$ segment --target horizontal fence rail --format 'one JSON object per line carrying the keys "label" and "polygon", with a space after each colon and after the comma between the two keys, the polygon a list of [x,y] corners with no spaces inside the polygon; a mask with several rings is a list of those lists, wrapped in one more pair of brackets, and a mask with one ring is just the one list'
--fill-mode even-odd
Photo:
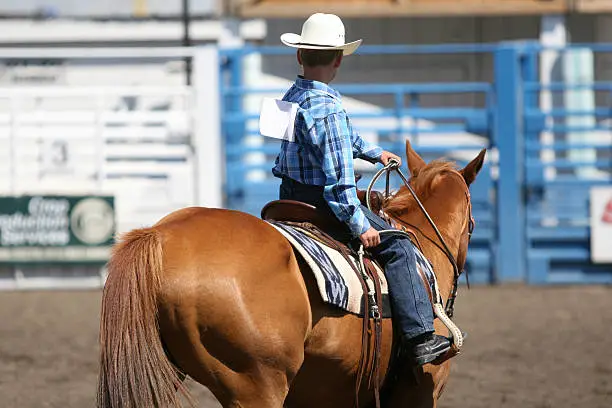
{"label": "horizontal fence rail", "polygon": [[[555,52],[562,69],[560,75],[546,83],[536,76],[528,75],[522,79],[525,104],[522,108],[524,120],[524,131],[519,136],[524,146],[524,184],[526,281],[533,283],[612,283],[612,265],[595,263],[591,251],[592,242],[603,238],[591,235],[591,226],[601,220],[591,210],[591,192],[597,186],[612,186],[612,124],[609,120],[611,113],[612,82],[596,71],[595,59],[612,52],[612,44],[577,44],[563,48],[546,48],[533,44],[523,51],[523,58],[534,64],[547,53]],[[537,103],[543,95],[548,96],[551,102],[547,107]]]}
{"label": "horizontal fence rail", "polygon": [[[375,142],[383,148],[404,156],[405,139],[410,138],[416,149],[428,160],[445,156],[451,158],[463,166],[483,147],[490,147],[493,112],[493,86],[490,82],[465,82],[449,83],[340,83],[334,86],[343,96],[343,102],[355,127],[365,139]],[[250,64],[249,57],[255,55],[265,58],[272,56],[286,56],[294,58],[295,51],[284,47],[246,47],[220,50],[222,76],[227,79],[221,83],[222,121],[226,158],[226,200],[228,207],[258,215],[265,203],[278,197],[279,180],[270,174],[281,143],[260,137],[258,128],[259,108],[263,96],[280,98],[288,88],[295,77],[295,72],[288,72],[275,86],[261,85],[266,80],[259,76],[245,81],[243,73],[258,70]],[[472,188],[475,216],[478,220],[478,227],[474,235],[468,263],[473,281],[491,282],[494,265],[493,243],[495,239],[494,180],[492,172],[496,165],[492,160]],[[417,47],[395,46],[364,46],[359,49],[359,55],[367,56],[444,53],[492,53],[494,46],[457,45]],[[452,96],[478,95],[482,102],[479,106],[431,106],[422,104],[424,97],[446,98]],[[376,168],[358,161],[356,171],[364,176],[358,187],[365,188]],[[384,98],[390,102],[383,106],[367,102],[370,96]],[[399,187],[399,180],[392,179],[393,187]]]}
{"label": "horizontal fence rail", "polygon": [[[0,91],[0,216],[5,222],[0,224],[0,290],[101,287],[105,278],[104,265],[110,252],[111,241],[95,246],[90,242],[78,241],[71,232],[103,218],[100,213],[91,212],[103,201],[108,202],[105,223],[113,222],[110,236],[153,224],[171,211],[191,205],[215,205],[222,191],[215,191],[215,181],[221,178],[218,154],[214,153],[214,123],[220,119],[210,102],[218,92],[218,67],[216,46],[191,48],[106,48],[0,49],[0,63],[6,63]],[[35,236],[25,229],[28,224],[5,220],[38,220],[41,214],[31,214],[27,201],[72,202],[69,211],[86,211],[81,224],[73,213],[46,214],[44,227],[37,228]],[[181,67],[186,57],[193,58],[194,84],[188,87],[175,68]],[[72,237],[67,241],[46,245],[32,245],[32,235],[43,241],[49,237]],[[55,61],[53,66],[40,65],[40,61]],[[23,236],[30,237],[28,242],[17,239]],[[207,174],[206,180],[199,176],[199,172]],[[212,156],[204,158],[201,150]]]}
{"label": "horizontal fence rail", "polygon": [[[531,41],[494,44],[452,44],[421,46],[362,46],[357,54],[363,57],[409,55],[417,56],[467,54],[492,59],[495,73],[491,81],[416,83],[406,77],[405,82],[381,83],[341,83],[334,86],[344,95],[345,107],[361,135],[403,156],[403,141],[408,137],[427,160],[446,155],[464,165],[480,147],[489,147],[489,161],[472,189],[477,229],[469,252],[468,267],[480,282],[526,281],[532,283],[612,283],[612,266],[594,263],[590,249],[592,216],[590,206],[590,192],[593,187],[610,185],[612,181],[610,148],[612,144],[611,108],[612,82],[606,78],[586,80],[570,70],[584,53],[612,53],[612,45],[578,44],[562,48],[547,48]],[[280,97],[292,82],[293,72],[287,72],[281,85],[260,84],[257,80],[245,81],[242,73],[251,69],[249,58],[254,55],[264,58],[294,55],[295,50],[282,47],[248,47],[220,50],[221,74],[225,79],[221,84],[222,124],[227,161],[226,182],[227,206],[257,214],[265,202],[277,197],[279,182],[269,174],[280,144],[260,138],[257,125],[259,101],[263,96]],[[541,61],[552,53],[560,60],[562,76],[545,80],[541,75]],[[374,167],[357,165],[357,171],[364,174],[362,187],[369,181]],[[422,102],[432,97],[439,102],[454,96],[458,104]],[[373,96],[386,103],[366,103]]]}
{"label": "horizontal fence rail", "polygon": [[[488,150],[487,161],[471,189],[476,226],[466,265],[472,282],[525,282],[536,284],[612,283],[612,260],[601,260],[601,235],[612,215],[612,76],[600,69],[612,55],[612,44],[574,44],[564,47],[546,47],[534,42],[508,42],[491,44],[462,44],[362,46],[349,63],[361,68],[346,76],[351,82],[335,82],[354,126],[362,137],[404,157],[406,138],[427,161],[445,156],[463,166],[485,146]],[[0,140],[5,148],[0,150],[0,189],[3,195],[68,192],[113,194],[121,229],[130,229],[185,205],[223,206],[257,215],[265,203],[277,198],[280,181],[270,174],[281,143],[259,135],[259,111],[262,97],[281,97],[294,80],[297,67],[294,48],[248,45],[224,49],[213,45],[193,48],[0,49],[0,62],[53,60],[66,69],[65,61],[76,61],[75,65],[133,64],[129,75],[137,75],[143,61],[180,71],[187,58],[193,63],[193,85],[155,80],[143,86],[96,84],[0,87]],[[0,288],[27,287],[65,287],[81,285],[57,272],[19,267],[9,270],[0,264]],[[99,268],[86,265],[74,273],[95,287],[104,280]],[[364,189],[378,167],[358,160],[355,169],[364,176],[357,186]],[[459,60],[491,68],[493,72],[464,73]],[[135,100],[152,108],[128,108]],[[440,74],[421,75],[422,71],[440,69]],[[392,188],[399,188],[399,180],[392,178]],[[610,215],[604,212],[609,199]]]}

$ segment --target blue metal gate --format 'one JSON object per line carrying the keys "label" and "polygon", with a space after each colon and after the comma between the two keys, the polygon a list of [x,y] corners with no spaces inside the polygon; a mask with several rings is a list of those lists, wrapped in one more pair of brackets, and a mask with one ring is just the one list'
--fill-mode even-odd
{"label": "blue metal gate", "polygon": [[[534,284],[567,283],[612,283],[612,266],[592,264],[590,250],[590,234],[589,191],[592,186],[611,183],[610,141],[602,141],[601,132],[610,133],[610,126],[604,122],[610,115],[609,107],[595,107],[596,91],[611,91],[612,84],[587,80],[580,73],[571,71],[577,61],[563,55],[573,55],[573,59],[581,59],[580,53],[599,51],[612,51],[611,46],[575,46],[558,50],[544,49],[537,43],[501,43],[495,54],[496,126],[494,138],[500,154],[499,171],[498,241],[499,253],[496,272],[498,281],[524,281]],[[560,53],[557,63],[558,77],[545,81],[539,74],[540,64],[552,53]]]}
{"label": "blue metal gate", "polygon": [[[531,283],[612,283],[612,265],[593,265],[590,250],[590,189],[597,185],[610,185],[612,181],[612,165],[610,153],[610,99],[612,83],[599,81],[594,78],[594,53],[612,51],[612,46],[576,45],[559,50],[544,49],[537,44],[531,44],[521,51],[524,67],[522,80],[523,98],[522,112],[523,117],[524,139],[519,141],[524,150],[524,179],[526,280]],[[547,55],[557,60],[559,75],[544,84],[537,74],[537,66]]]}
{"label": "blue metal gate", "polygon": [[[416,150],[428,160],[444,156],[452,158],[462,164],[475,157],[480,148],[491,146],[493,86],[489,83],[465,83],[424,84],[392,83],[342,84],[335,87],[344,95],[344,104],[360,132],[374,138],[384,148],[405,157],[405,138],[410,137]],[[263,96],[282,96],[293,79],[288,79],[280,85],[272,84],[263,78],[250,85],[243,75],[253,69],[248,59],[253,56],[268,57],[284,55],[295,59],[293,50],[276,47],[246,47],[221,50],[222,70],[222,126],[227,158],[226,181],[226,206],[257,215],[265,203],[278,197],[279,180],[271,176],[271,169],[279,148],[279,142],[259,137],[257,123],[259,103],[257,99]],[[489,161],[472,188],[474,214],[478,225],[472,243],[467,266],[474,282],[491,282],[495,265],[494,244],[496,240],[494,180],[490,171],[497,166]],[[360,55],[444,54],[491,54],[492,46],[457,45],[451,46],[411,47],[401,46],[367,46],[360,48]],[[420,102],[433,95],[453,95],[458,101],[466,94],[479,104],[458,104],[454,106],[425,106]],[[357,170],[364,176],[358,187],[365,188],[376,168],[370,167]],[[393,101],[385,106],[367,105],[362,99],[375,96]],[[294,72],[286,72],[286,78],[294,78]],[[356,109],[345,105],[353,101]]]}
{"label": "blue metal gate", "polygon": [[[470,248],[467,268],[475,282],[526,281],[532,283],[612,282],[612,268],[590,263],[588,213],[589,187],[598,184],[610,184],[610,156],[602,156],[597,149],[608,145],[592,141],[577,141],[575,134],[611,129],[599,120],[610,116],[609,108],[582,108],[562,107],[543,110],[540,102],[546,91],[567,93],[573,90],[586,89],[610,92],[612,83],[571,85],[564,81],[543,85],[539,79],[538,66],[543,50],[535,43],[503,43],[494,45],[380,46],[361,47],[360,54],[385,56],[411,54],[470,54],[483,58],[492,58],[495,66],[492,82],[343,84],[335,87],[355,106],[346,107],[360,132],[371,137],[384,148],[404,156],[404,141],[407,136],[426,160],[444,156],[465,164],[482,147],[489,147],[489,160],[471,189],[477,228]],[[293,72],[286,72],[286,79],[270,81],[259,78],[245,80],[244,73],[253,71],[248,58],[291,56],[295,51],[276,47],[246,47],[221,50],[222,70],[222,126],[226,155],[225,206],[257,215],[265,203],[277,197],[279,181],[270,174],[279,146],[278,142],[260,137],[257,125],[259,102],[262,96],[280,96],[290,84]],[[384,96],[393,103],[377,105],[362,103],[373,95]],[[365,188],[375,169],[366,167],[358,171],[364,175],[359,187]],[[596,149],[596,157],[587,159],[576,153],[577,149]],[[443,103],[431,103],[431,95],[448,97],[452,102],[439,98]],[[584,168],[600,169],[595,177]],[[600,47],[591,51],[612,51],[612,47]]]}

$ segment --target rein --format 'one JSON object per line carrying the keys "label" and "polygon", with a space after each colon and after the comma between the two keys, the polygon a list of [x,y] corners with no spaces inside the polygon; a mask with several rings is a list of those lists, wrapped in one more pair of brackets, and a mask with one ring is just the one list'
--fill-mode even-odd
{"label": "rein", "polygon": [[[392,160],[380,170],[375,175],[369,184],[366,193],[366,199],[367,207],[371,210],[370,194],[373,187],[382,174],[386,172],[386,187],[385,189],[386,199],[389,195],[389,182],[390,174],[392,170],[396,171],[411,194],[434,231],[441,244],[441,246],[415,226],[409,225],[414,228],[443,252],[453,267],[454,277],[451,293],[446,303],[445,312],[450,319],[454,314],[454,306],[458,290],[458,284],[460,273],[456,260],[435,223],[427,211],[409,182],[400,169],[397,161]],[[468,231],[470,238],[474,227],[474,221],[471,212],[471,206],[468,204],[469,218],[469,224]],[[469,203],[469,191],[465,193]],[[405,231],[396,231],[404,234],[409,237]]]}

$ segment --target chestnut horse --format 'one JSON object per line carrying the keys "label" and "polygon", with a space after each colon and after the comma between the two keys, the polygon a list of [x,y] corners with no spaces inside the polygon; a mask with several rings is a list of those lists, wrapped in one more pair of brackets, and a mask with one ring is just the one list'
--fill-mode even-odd
{"label": "chestnut horse", "polygon": [[[171,213],[153,226],[129,232],[114,246],[102,299],[100,343],[100,369],[98,389],[98,408],[181,407],[182,380],[188,375],[211,390],[223,407],[279,408],[286,407],[349,408],[355,405],[355,385],[362,340],[362,319],[323,303],[310,271],[301,265],[290,244],[277,230],[257,217],[231,210],[200,208],[187,208]],[[406,149],[411,185],[441,232],[461,270],[465,262],[469,238],[470,201],[469,187],[483,164],[485,149],[461,171],[450,162],[438,161],[426,164],[407,142]],[[385,212],[402,224],[415,226],[424,253],[433,264],[443,298],[447,300],[454,281],[453,269],[434,232],[407,189],[403,187],[385,203]],[[441,364],[401,370],[388,394],[387,407],[435,407],[449,375],[450,360]],[[384,319],[382,335],[382,373],[386,373],[392,354],[393,330],[390,319]],[[373,397],[365,379],[359,397],[361,407],[371,406]],[[437,318],[436,329],[439,334],[448,334]]]}

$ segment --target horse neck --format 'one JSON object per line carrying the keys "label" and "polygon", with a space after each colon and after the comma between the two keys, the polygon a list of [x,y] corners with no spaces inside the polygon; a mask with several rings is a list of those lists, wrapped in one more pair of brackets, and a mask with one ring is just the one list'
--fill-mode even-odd
{"label": "horse neck", "polygon": [[[424,206],[440,232],[453,256],[457,259],[463,226],[465,208],[464,191],[449,183],[444,183],[449,185],[434,192],[422,202]],[[423,252],[433,265],[436,275],[441,294],[445,300],[449,297],[454,281],[454,269],[446,254],[441,248],[444,248],[431,225],[420,209],[416,208],[408,214],[402,217],[401,220],[418,228],[417,234]],[[461,191],[461,196],[455,192]],[[436,243],[431,242],[430,239]]]}

